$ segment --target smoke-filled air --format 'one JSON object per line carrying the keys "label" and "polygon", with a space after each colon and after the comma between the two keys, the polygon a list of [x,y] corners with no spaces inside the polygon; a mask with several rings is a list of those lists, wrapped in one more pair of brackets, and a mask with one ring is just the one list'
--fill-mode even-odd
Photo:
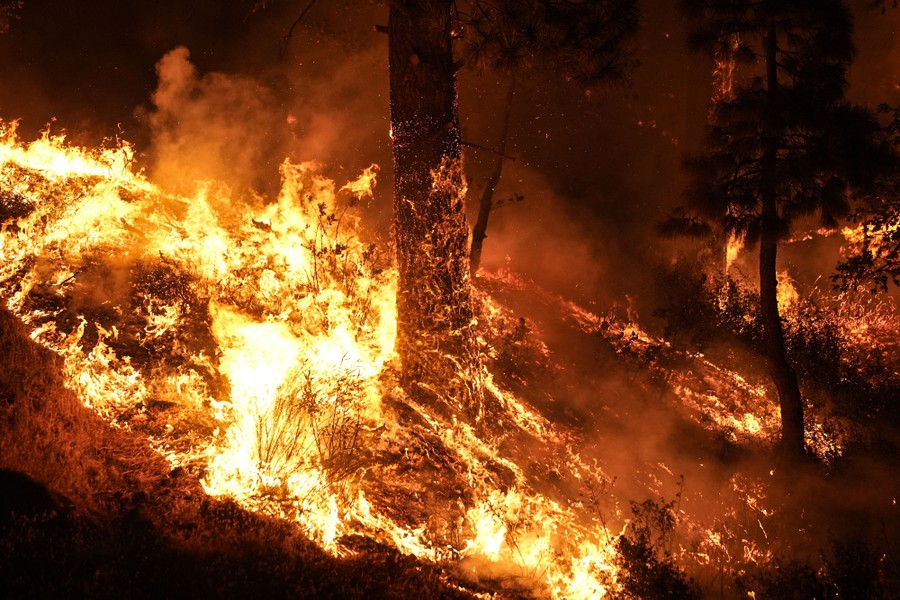
{"label": "smoke-filled air", "polygon": [[622,0],[459,0],[164,2],[0,0],[0,596],[7,598],[187,598],[886,599],[900,596],[900,403],[900,110],[898,8],[869,0],[746,2]]}

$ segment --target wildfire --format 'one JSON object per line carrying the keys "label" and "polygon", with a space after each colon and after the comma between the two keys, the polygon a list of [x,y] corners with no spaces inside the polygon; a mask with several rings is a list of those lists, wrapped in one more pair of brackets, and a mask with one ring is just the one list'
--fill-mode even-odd
{"label": "wildfire", "polygon": [[[571,466],[573,481],[597,477],[545,419],[486,380],[502,431],[485,436],[464,422],[449,423],[405,397],[393,381],[395,273],[374,247],[362,244],[352,207],[373,191],[377,166],[341,187],[318,174],[316,164],[285,161],[281,166],[282,190],[273,202],[255,196],[237,197],[218,183],[204,182],[191,197],[164,192],[134,168],[134,151],[127,143],[96,150],[69,147],[62,136],[46,135],[28,144],[18,140],[14,124],[0,122],[0,291],[9,309],[32,327],[32,338],[63,356],[66,381],[84,403],[116,426],[141,431],[142,416],[152,412],[166,421],[166,427],[145,431],[149,443],[173,465],[195,474],[209,494],[230,496],[246,507],[296,521],[325,548],[336,553],[350,552],[341,539],[363,534],[430,561],[460,561],[475,572],[485,563],[527,579],[555,598],[595,598],[617,588],[614,536],[593,521],[578,503],[561,503],[540,493],[538,481],[525,468],[534,457],[499,450],[504,439],[553,446]],[[425,503],[418,468],[434,468],[433,500]],[[436,519],[440,505],[452,507],[446,519]]]}
{"label": "wildfire", "polygon": [[790,275],[787,271],[779,271],[777,274],[777,300],[779,312],[783,315],[791,310],[796,305],[799,300],[799,294]]}
{"label": "wildfire", "polygon": [[[555,424],[543,411],[483,374],[486,401],[481,425],[450,418],[407,397],[398,386],[394,363],[396,272],[375,247],[362,243],[354,206],[373,193],[378,167],[341,186],[320,175],[315,163],[282,163],[282,189],[275,199],[238,195],[214,182],[199,184],[191,197],[165,192],[134,169],[134,151],[127,143],[96,150],[69,147],[62,136],[45,135],[29,144],[18,141],[14,124],[0,123],[0,293],[9,309],[31,328],[31,338],[62,356],[65,380],[82,402],[114,426],[139,431],[172,468],[190,472],[210,495],[232,498],[245,508],[293,521],[324,548],[335,554],[352,553],[351,537],[364,536],[425,560],[454,566],[457,573],[510,577],[551,598],[595,598],[623,591],[617,543],[632,524],[608,495],[610,478],[581,449],[585,441],[577,429]],[[776,439],[780,415],[771,389],[702,355],[683,352],[639,326],[636,314],[596,314],[506,273],[483,273],[482,285],[497,283],[547,304],[570,328],[611,347],[626,366],[664,390],[657,397],[697,425],[720,432],[734,445]],[[740,526],[691,517],[671,504],[645,504],[643,509],[677,520],[690,537],[672,551],[681,561],[722,573],[771,560],[767,533],[775,511],[758,478],[733,476],[713,501],[698,492],[685,501],[721,503],[720,512],[732,511]],[[862,308],[860,314],[845,314],[845,336],[862,341],[873,329],[895,332],[895,320],[881,324]],[[819,456],[841,453],[841,433],[814,419],[807,440]],[[779,305],[789,319],[803,302],[786,273],[779,274]],[[661,462],[640,475],[656,494],[677,474]],[[486,296],[478,319],[515,323],[518,317]],[[551,362],[551,351],[536,341],[525,361]],[[530,329],[523,319],[507,334],[511,344],[521,343]],[[479,342],[495,360],[498,352],[484,337]],[[730,241],[728,261],[740,250],[740,240]]]}
{"label": "wildfire", "polygon": [[849,246],[859,248],[875,257],[879,251],[884,238],[895,234],[898,228],[900,228],[900,223],[895,223],[878,226],[860,225],[854,227],[846,226],[840,229],[841,234],[847,242]]}
{"label": "wildfire", "polygon": [[731,235],[729,237],[726,246],[726,254],[725,258],[726,272],[730,269],[732,264],[736,261],[744,245],[743,240],[744,239],[739,236]]}

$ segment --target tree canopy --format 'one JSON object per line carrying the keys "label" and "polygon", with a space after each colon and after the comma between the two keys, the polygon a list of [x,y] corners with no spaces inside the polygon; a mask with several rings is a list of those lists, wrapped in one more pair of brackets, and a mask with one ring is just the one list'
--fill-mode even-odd
{"label": "tree canopy", "polygon": [[797,378],[787,358],[777,299],[777,248],[798,217],[817,212],[828,226],[849,213],[852,188],[864,188],[873,180],[879,125],[870,112],[849,103],[844,97],[847,69],[854,55],[851,14],[842,0],[759,0],[682,0],[681,7],[693,26],[690,42],[693,47],[713,53],[727,41],[735,64],[735,86],[730,94],[717,98],[712,106],[704,152],[687,162],[693,178],[686,200],[693,211],[673,220],[697,230],[697,215],[706,223],[759,244],[760,316],[764,353],[780,399],[782,418],[782,443],[787,455],[798,456],[804,452],[803,404]]}
{"label": "tree canopy", "polygon": [[[707,134],[706,152],[687,161],[694,180],[688,194],[689,204],[703,216],[752,241],[759,239],[766,142],[775,144],[775,182],[778,205],[778,226],[782,237],[797,217],[819,211],[824,222],[831,225],[849,212],[848,186],[863,186],[871,173],[874,149],[871,141],[879,126],[868,110],[849,104],[844,98],[847,68],[853,56],[852,17],[842,2],[813,0],[749,3],[736,0],[683,0],[682,7],[697,26],[690,39],[695,48],[712,50],[717,41],[728,36],[738,40],[733,49],[739,79],[732,96],[714,104]],[[766,73],[766,46],[770,27],[775,33],[772,73]]]}
{"label": "tree canopy", "polygon": [[5,33],[9,30],[10,25],[12,21],[18,18],[18,11],[22,8],[24,3],[23,0],[0,0],[0,34]]}
{"label": "tree canopy", "polygon": [[882,105],[879,112],[888,119],[880,132],[880,144],[874,164],[874,184],[860,194],[858,206],[852,215],[852,220],[855,226],[846,228],[845,232],[853,248],[848,257],[839,264],[834,278],[840,287],[846,289],[870,285],[873,292],[886,291],[890,284],[900,285],[900,186],[900,108]]}
{"label": "tree canopy", "polygon": [[639,11],[635,0],[596,0],[588,2],[575,2],[563,0],[502,0],[491,2],[480,0],[458,0],[455,13],[460,26],[461,56],[473,66],[504,71],[514,71],[537,64],[553,69],[566,78],[588,89],[623,80],[635,63],[631,44],[638,27]]}

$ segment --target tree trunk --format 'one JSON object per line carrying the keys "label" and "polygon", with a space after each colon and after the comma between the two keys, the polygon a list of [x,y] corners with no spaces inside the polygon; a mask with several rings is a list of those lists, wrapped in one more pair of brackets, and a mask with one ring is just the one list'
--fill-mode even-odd
{"label": "tree trunk", "polygon": [[780,233],[777,199],[777,165],[778,139],[775,110],[778,90],[777,65],[777,32],[775,20],[770,23],[766,44],[768,113],[764,118],[762,172],[759,273],[760,283],[760,314],[763,330],[764,346],[770,375],[776,387],[780,403],[782,426],[782,451],[787,458],[800,459],[805,453],[802,399],[797,378],[787,359],[782,324],[777,301],[777,249]]}
{"label": "tree trunk", "polygon": [[501,125],[500,141],[496,152],[493,169],[480,199],[478,216],[472,231],[472,237],[470,255],[470,271],[474,277],[480,266],[483,245],[490,215],[493,205],[493,195],[501,177],[505,156],[504,156],[508,135],[510,115],[516,87],[516,76],[513,71],[508,84]]}
{"label": "tree trunk", "polygon": [[475,342],[468,256],[468,230],[464,210],[465,184],[462,171],[455,74],[451,35],[451,0],[393,0],[390,5],[389,38],[391,123],[393,136],[395,237],[399,276],[397,299],[397,349],[401,362],[401,383],[407,392],[420,399],[445,400],[455,412],[461,409],[477,415],[481,408],[480,366]]}

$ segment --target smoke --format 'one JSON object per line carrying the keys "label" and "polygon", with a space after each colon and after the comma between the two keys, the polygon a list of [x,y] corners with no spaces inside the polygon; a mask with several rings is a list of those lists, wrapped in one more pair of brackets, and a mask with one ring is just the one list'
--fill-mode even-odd
{"label": "smoke", "polygon": [[882,103],[896,105],[900,100],[900,74],[892,66],[900,63],[900,41],[895,33],[900,24],[900,11],[895,9],[882,12],[867,6],[865,0],[854,0],[855,29],[858,52],[849,72],[850,85],[848,95],[852,101],[875,105]]}
{"label": "smoke", "polygon": [[[389,131],[386,52],[370,39],[360,39],[343,31],[311,32],[293,43],[283,60],[277,60],[268,44],[260,57],[243,56],[247,65],[232,71],[204,71],[195,63],[190,49],[181,45],[164,54],[156,65],[157,85],[151,96],[151,104],[139,107],[135,114],[150,130],[150,143],[146,153],[152,179],[170,189],[182,192],[191,191],[198,181],[213,180],[226,183],[237,191],[254,190],[270,197],[278,190],[278,166],[285,160],[318,162],[323,173],[339,182],[353,179],[373,162],[388,167],[381,179],[390,179]],[[389,185],[384,183],[376,189],[376,206],[365,215],[371,227],[384,228],[390,212]]]}
{"label": "smoke", "polygon": [[376,137],[387,137],[387,130],[364,125],[362,121],[374,111],[371,100],[361,100],[359,73],[371,73],[372,54],[351,57],[321,79],[303,80],[303,74],[291,74],[298,80],[282,86],[297,92],[294,98],[286,97],[284,92],[257,79],[237,74],[213,73],[201,75],[191,62],[188,48],[179,47],[166,54],[157,65],[159,84],[152,97],[154,108],[148,117],[152,133],[153,178],[171,186],[203,179],[213,179],[243,186],[258,186],[275,172],[279,163],[287,156],[296,160],[316,160],[332,168],[346,164],[355,167],[373,162],[365,156],[379,153],[368,150],[377,144]]}
{"label": "smoke", "polygon": [[[507,268],[527,278],[539,280],[544,287],[563,292],[568,296],[585,301],[597,301],[598,285],[611,274],[597,257],[602,254],[602,240],[592,237],[590,223],[578,218],[579,211],[558,194],[543,174],[515,163],[509,163],[505,166],[502,182],[495,192],[493,208],[484,251],[484,268],[491,270]],[[472,181],[469,196],[470,206],[480,195],[480,181]]]}
{"label": "smoke", "polygon": [[259,185],[267,172],[277,167],[273,162],[272,150],[277,152],[281,147],[279,131],[283,119],[274,105],[273,94],[251,78],[217,73],[199,75],[186,47],[178,47],[162,57],[157,66],[159,85],[152,98],[156,110],[148,117],[152,133],[152,178],[159,183],[180,191],[186,185],[193,185],[196,180],[211,179],[244,186]]}
{"label": "smoke", "polygon": [[[25,74],[22,55],[11,46],[30,23],[25,19],[0,41],[5,67],[0,102],[7,118],[26,114],[39,126],[56,114],[65,128],[104,124],[97,135],[106,135],[135,113],[124,137],[147,137],[140,147],[152,178],[175,191],[191,191],[198,180],[219,180],[241,190],[273,191],[278,185],[277,167],[283,159],[320,161],[326,173],[340,183],[374,161],[383,166],[374,206],[366,214],[369,227],[386,233],[390,212],[390,172],[387,53],[385,39],[368,31],[384,17],[378,10],[319,3],[296,33],[282,61],[277,59],[277,41],[293,18],[287,9],[264,13],[258,26],[231,25],[226,33],[169,35],[162,16],[142,26],[139,20],[117,25],[153,31],[120,36],[145,43],[136,53],[148,56],[146,72],[123,79],[137,61],[102,63],[115,66],[91,72],[92,56],[117,57],[108,48],[97,48],[77,62],[82,71],[59,80],[57,71]],[[698,132],[688,130],[689,110],[705,115],[703,95],[681,81],[687,61],[682,42],[661,28],[667,24],[648,27],[642,42],[646,60],[632,89],[611,91],[607,98],[586,103],[577,90],[536,80],[517,97],[509,152],[519,159],[506,163],[485,243],[484,266],[488,271],[506,267],[600,313],[634,299],[643,324],[654,306],[653,261],[665,260],[652,224],[678,202],[678,166],[685,146],[674,143]],[[746,472],[764,477],[772,468],[772,454],[741,449],[691,420],[650,363],[623,356],[597,335],[577,331],[556,304],[544,303],[528,292],[509,306],[541,333],[563,372],[530,398],[555,421],[575,424],[583,434],[583,457],[596,460],[616,482],[607,510],[621,521],[629,517],[627,501],[664,497],[670,501],[683,490],[682,510],[726,521],[719,498],[734,493],[732,476]],[[886,489],[895,478],[874,467],[843,475],[856,493],[842,500],[839,510],[855,517],[877,501],[885,503],[878,514],[891,514]],[[123,267],[110,263],[109,272],[80,274],[75,303],[89,309],[123,296]],[[498,113],[472,94],[474,84],[463,82],[461,108],[467,140],[491,146],[491,122]],[[783,255],[804,273],[827,270],[821,244],[788,247]],[[874,91],[896,83],[894,74],[885,77],[881,61],[859,61],[854,75]],[[812,473],[794,488],[798,497],[835,499],[837,484],[820,491],[821,478]],[[817,523],[817,548],[828,535],[827,522],[836,512],[818,505],[806,520],[785,523]],[[483,176],[477,168],[478,151],[466,148],[472,200],[478,197]],[[40,35],[24,53],[54,65],[59,53],[40,49],[52,35]],[[747,531],[765,539],[769,522],[745,507]],[[877,38],[888,59],[896,64],[897,42],[882,24]],[[796,543],[798,527],[784,528],[785,544]],[[75,32],[65,19],[46,19]],[[693,365],[675,364],[669,372],[691,369]],[[654,10],[649,16],[663,22],[669,17]]]}

